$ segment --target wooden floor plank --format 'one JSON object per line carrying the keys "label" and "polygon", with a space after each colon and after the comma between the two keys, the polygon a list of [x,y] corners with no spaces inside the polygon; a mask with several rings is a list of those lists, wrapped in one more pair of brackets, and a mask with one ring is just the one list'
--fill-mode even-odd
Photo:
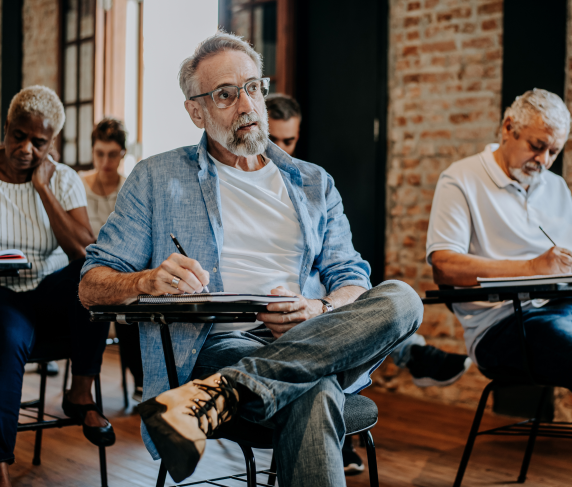
{"label": "wooden floor plank", "polygon": [[[385,487],[443,487],[452,485],[474,414],[474,410],[384,393],[371,389],[365,393],[377,402],[379,409],[379,421],[372,431],[376,447],[380,486]],[[45,431],[42,452],[42,466],[32,466],[34,433],[28,432],[18,434],[16,449],[17,463],[10,468],[14,487],[53,487],[57,486],[94,487],[100,486],[98,450],[84,438],[80,426]],[[154,486],[159,467],[150,457],[141,440],[138,415],[123,408],[119,359],[115,346],[110,346],[105,354],[102,378],[105,413],[113,424],[117,435],[117,443],[107,450],[109,485],[113,487],[126,486]],[[525,447],[525,438],[482,437],[477,440],[463,485],[469,487],[514,485],[518,475]],[[572,485],[572,440],[540,438],[537,443],[526,483],[526,487],[559,487]],[[227,441],[209,441],[206,453],[191,480],[217,477],[244,471],[244,461],[239,446]],[[48,379],[47,412],[61,416],[62,374]],[[22,400],[32,399],[38,396],[39,376],[34,373],[26,373]],[[482,428],[490,428],[510,423],[514,419],[486,414],[483,420]],[[366,467],[366,472],[346,479],[348,487],[364,487],[370,485]],[[261,469],[269,467],[271,451],[256,451],[257,466]],[[358,453],[366,460],[365,449],[357,446]],[[65,362],[59,362],[62,373]],[[230,485],[245,485],[239,482]]]}

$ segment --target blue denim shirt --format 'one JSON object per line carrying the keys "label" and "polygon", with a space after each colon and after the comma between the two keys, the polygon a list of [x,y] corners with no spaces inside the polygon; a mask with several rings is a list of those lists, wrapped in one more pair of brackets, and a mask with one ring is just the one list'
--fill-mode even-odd
{"label": "blue denim shirt", "polygon": [[[225,291],[219,270],[223,238],[220,194],[217,168],[207,155],[207,140],[204,134],[199,145],[180,148],[151,157],[138,163],[119,193],[114,211],[100,231],[97,243],[88,246],[86,262],[82,270],[82,277],[92,268],[106,266],[121,272],[135,272],[157,267],[176,250],[169,234],[174,233],[190,258],[197,259],[210,274],[209,289],[213,292]],[[266,153],[279,169],[298,217],[304,241],[304,250],[299,273],[299,283],[302,294],[309,299],[321,298],[341,287],[352,285],[370,289],[370,265],[354,250],[349,223],[343,211],[342,201],[331,176],[318,166],[292,158],[270,142]],[[144,400],[156,396],[169,388],[158,325],[151,323],[139,323],[144,372]],[[183,384],[188,380],[199,353],[212,325],[197,323],[174,323],[170,327],[179,382]],[[143,426],[142,431],[144,441],[154,459],[159,457]],[[371,383],[369,376],[364,376],[352,388],[353,393]]]}

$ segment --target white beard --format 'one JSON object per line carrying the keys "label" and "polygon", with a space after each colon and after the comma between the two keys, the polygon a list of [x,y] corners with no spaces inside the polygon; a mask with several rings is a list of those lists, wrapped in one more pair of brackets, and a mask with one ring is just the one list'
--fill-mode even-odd
{"label": "white beard", "polygon": [[[540,170],[531,170],[531,173],[526,172],[521,168],[509,168],[510,175],[524,186],[530,186],[538,181],[544,171],[546,170],[544,166],[540,165]],[[523,168],[526,168],[527,166],[532,169],[538,167],[534,164],[527,163],[524,164]]]}
{"label": "white beard", "polygon": [[[266,150],[269,138],[268,123],[268,117],[266,107],[261,117],[255,112],[241,115],[234,121],[229,129],[223,127],[213,120],[209,112],[205,109],[205,128],[210,137],[236,156],[243,157],[262,154]],[[237,135],[237,131],[240,126],[253,122],[258,122],[258,129],[254,132],[248,132],[241,136]]]}

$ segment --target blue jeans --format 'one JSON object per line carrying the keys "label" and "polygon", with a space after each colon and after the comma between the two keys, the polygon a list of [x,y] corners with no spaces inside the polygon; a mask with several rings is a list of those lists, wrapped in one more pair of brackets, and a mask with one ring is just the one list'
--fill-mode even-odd
{"label": "blue jeans", "polygon": [[76,375],[93,376],[99,373],[104,349],[110,324],[90,323],[88,311],[81,305],[78,296],[78,290],[80,271],[85,259],[80,259],[72,262],[66,267],[46,277],[35,290],[17,293],[5,287],[0,287],[0,462],[12,463],[14,459],[14,451],[23,379],[24,367],[36,342],[66,336],[71,339],[72,374]]}
{"label": "blue jeans", "polygon": [[[549,303],[543,307],[522,311],[527,345],[532,359],[532,373],[537,382],[572,389],[572,299],[566,299]],[[523,363],[523,354],[519,332],[519,326],[514,313],[489,329],[476,347],[475,353],[479,367],[486,373],[521,379],[527,378]]]}
{"label": "blue jeans", "polygon": [[344,395],[342,391],[351,385],[363,374],[376,368],[394,348],[414,333],[422,322],[423,307],[417,294],[407,285],[398,281],[387,281],[359,297],[355,302],[297,325],[276,341],[267,330],[259,329],[248,332],[233,332],[209,335],[200,353],[191,378],[218,371],[234,380],[252,393],[241,406],[240,415],[245,419],[271,426],[274,430],[274,446],[280,487],[345,486],[341,449],[345,432],[343,417]]}

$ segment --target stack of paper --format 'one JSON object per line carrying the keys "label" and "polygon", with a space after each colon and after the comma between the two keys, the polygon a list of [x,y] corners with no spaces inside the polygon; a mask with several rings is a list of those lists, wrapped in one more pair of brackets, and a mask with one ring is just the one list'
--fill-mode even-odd
{"label": "stack of paper", "polygon": [[0,250],[0,264],[5,263],[27,263],[28,261],[26,257],[22,251],[15,249],[10,249],[6,250]]}
{"label": "stack of paper", "polygon": [[138,296],[138,304],[159,304],[188,303],[227,302],[243,302],[263,304],[286,302],[295,302],[300,299],[296,296],[270,295],[263,295],[241,294],[222,292],[218,293],[202,293],[175,295],[167,294],[162,296],[142,295]]}
{"label": "stack of paper", "polygon": [[481,287],[502,287],[513,286],[536,285],[551,284],[568,283],[572,283],[572,274],[555,274],[551,275],[545,275],[527,276],[511,277],[483,278],[477,277],[477,281],[480,283]]}

